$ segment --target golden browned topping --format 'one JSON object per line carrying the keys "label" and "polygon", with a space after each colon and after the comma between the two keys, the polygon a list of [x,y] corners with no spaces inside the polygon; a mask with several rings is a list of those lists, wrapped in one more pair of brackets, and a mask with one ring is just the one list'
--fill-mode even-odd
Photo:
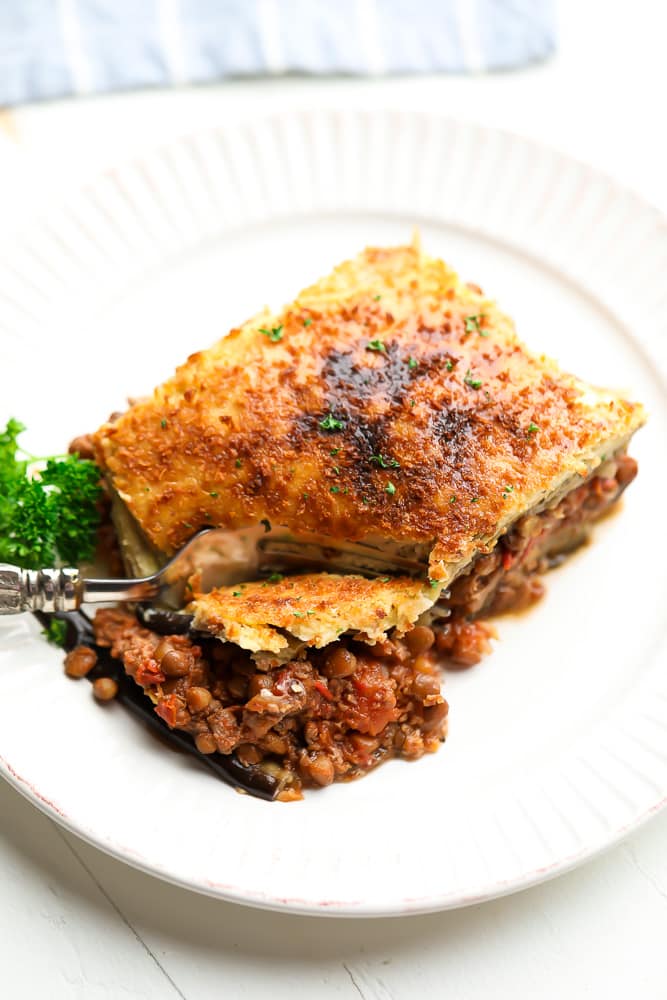
{"label": "golden browned topping", "polygon": [[170,554],[205,524],[237,529],[263,521],[352,541],[371,537],[431,544],[430,575],[439,580],[548,492],[598,464],[606,442],[622,442],[644,421],[641,407],[561,372],[552,360],[530,353],[517,338],[511,320],[474,286],[466,285],[441,261],[424,256],[416,246],[368,250],[304,292],[279,314],[263,312],[206,351],[192,355],[170,380],[95,435],[96,455],[115,487],[151,541]]}
{"label": "golden browned topping", "polygon": [[195,615],[195,628],[210,632],[253,652],[264,651],[282,654],[295,646],[293,639],[319,649],[333,642],[343,633],[350,631],[372,642],[383,639],[389,630],[395,629],[397,634],[407,631],[421,614],[432,606],[439,592],[419,581],[405,578],[370,580],[358,576],[321,573],[277,578],[219,588],[207,594],[198,594],[187,609]]}

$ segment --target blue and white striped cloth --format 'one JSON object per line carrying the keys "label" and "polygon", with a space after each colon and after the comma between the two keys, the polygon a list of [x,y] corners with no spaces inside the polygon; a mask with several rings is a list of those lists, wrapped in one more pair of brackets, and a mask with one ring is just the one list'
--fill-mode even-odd
{"label": "blue and white striped cloth", "polygon": [[0,0],[0,105],[9,106],[35,100],[151,86],[171,86],[234,77],[291,73],[380,75],[397,73],[470,72],[508,69],[547,57],[555,47],[553,0]]}

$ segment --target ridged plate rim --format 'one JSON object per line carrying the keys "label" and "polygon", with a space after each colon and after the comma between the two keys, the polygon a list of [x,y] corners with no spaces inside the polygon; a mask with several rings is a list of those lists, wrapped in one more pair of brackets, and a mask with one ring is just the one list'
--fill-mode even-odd
{"label": "ridged plate rim", "polygon": [[[10,341],[27,344],[57,297],[71,294],[86,271],[78,257],[90,234],[90,218],[107,217],[108,227],[97,249],[120,269],[112,273],[110,290],[137,275],[137,265],[147,251],[155,269],[186,248],[200,245],[235,224],[206,217],[206,206],[218,204],[217,178],[210,174],[206,159],[215,149],[224,158],[227,174],[221,184],[238,191],[246,212],[238,225],[344,209],[432,218],[510,244],[573,283],[612,314],[661,378],[667,369],[665,292],[657,281],[667,260],[667,236],[664,219],[656,208],[599,171],[523,136],[429,113],[330,110],[287,112],[190,134],[97,176],[68,200],[0,247],[0,273],[11,278],[0,294],[0,320]],[[262,907],[314,914],[372,916],[427,912],[475,903],[530,886],[567,871],[613,845],[667,805],[667,755],[662,750],[636,757],[625,742],[620,761],[651,791],[627,802],[615,823],[568,855],[552,856],[546,838],[540,862],[503,878],[481,878],[451,892],[441,886],[431,894],[384,900],[276,895],[247,886],[211,880],[177,865],[164,866],[67,815],[28,776],[17,773],[10,759],[0,756],[0,773],[25,796],[64,827],[108,853],[140,869],[202,893]],[[587,282],[581,283],[581,259],[567,243],[547,245],[549,234],[559,234],[558,213],[548,205],[537,226],[532,199],[544,196],[551,179],[562,193],[565,175],[578,177],[575,195],[603,232],[610,219],[624,235],[625,254],[604,256],[589,268]],[[507,218],[484,214],[482,195],[490,188],[484,172],[500,160],[499,150],[507,153],[514,165],[528,163],[524,196],[510,225]],[[658,704],[658,722],[667,734],[667,682],[654,670],[638,692],[632,713],[626,713],[621,731],[632,741],[638,739],[641,715]],[[382,183],[369,188],[358,168],[367,135],[374,135],[379,145],[399,136],[404,140]],[[319,138],[337,159],[327,165],[312,159],[313,187],[297,189],[291,173],[295,136]],[[43,250],[45,233],[57,241],[77,230],[78,236],[65,252],[75,270],[58,271]],[[444,148],[453,152],[445,180],[435,176],[429,153]],[[138,257],[121,260],[118,251],[140,237],[143,222],[147,238]],[[585,765],[599,775],[595,756],[607,746],[596,729]],[[170,191],[169,210],[165,218],[148,207],[148,199]],[[207,180],[199,204],[183,179],[198,173]],[[449,202],[434,209],[433,185],[449,183]],[[111,194],[132,207],[122,224],[113,216]],[[424,140],[424,155],[417,155],[407,138]],[[512,171],[499,176],[498,184],[513,185]],[[665,655],[664,634],[654,661]],[[472,148],[480,150],[469,172]],[[600,781],[612,786],[603,766]],[[154,186],[140,191],[147,175]],[[496,159],[485,155],[490,143]],[[640,335],[649,325],[653,336]]]}

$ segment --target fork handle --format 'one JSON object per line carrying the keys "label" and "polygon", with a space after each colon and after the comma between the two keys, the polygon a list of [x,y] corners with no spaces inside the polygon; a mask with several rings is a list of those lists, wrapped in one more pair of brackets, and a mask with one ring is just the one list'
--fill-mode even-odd
{"label": "fork handle", "polygon": [[72,611],[80,606],[82,592],[82,583],[78,569],[70,567],[51,569],[29,570],[8,564],[0,564],[0,615],[5,615],[31,611],[53,612],[58,611]]}
{"label": "fork handle", "polygon": [[154,578],[134,579],[82,579],[77,568],[69,567],[51,569],[29,570],[8,564],[0,563],[0,616],[30,611],[54,612],[75,610],[83,603],[97,603],[113,601],[146,601],[158,596],[160,589],[160,582]]}

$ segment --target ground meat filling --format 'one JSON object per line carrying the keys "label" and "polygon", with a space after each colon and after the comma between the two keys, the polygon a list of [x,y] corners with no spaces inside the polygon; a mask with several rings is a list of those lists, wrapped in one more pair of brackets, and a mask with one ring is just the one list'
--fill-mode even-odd
{"label": "ground meat filling", "polygon": [[448,706],[440,691],[439,665],[444,657],[452,667],[471,667],[489,651],[494,628],[481,619],[534,604],[544,590],[537,577],[586,540],[590,525],[604,515],[637,473],[636,461],[623,454],[604,464],[597,474],[552,506],[519,519],[489,553],[479,555],[438,604],[430,626],[418,625],[403,637],[392,637],[371,646],[345,637],[323,650],[307,650],[290,663],[263,670],[245,650],[207,637],[197,641],[183,635],[162,636],[143,627],[131,613],[114,609],[98,610],[94,624],[97,644],[107,647],[154,702],[156,713],[171,727],[191,733],[201,753],[235,753],[243,764],[260,766],[281,780],[281,799],[299,798],[302,786],[326,786],[336,780],[356,778],[392,756],[415,759],[435,750],[446,737]]}
{"label": "ground meat filling", "polygon": [[[451,612],[449,627],[453,643],[456,633],[465,638],[465,623],[511,611],[523,610],[541,597],[544,591],[543,585],[536,577],[561,562],[567,554],[586,541],[592,524],[605,514],[637,474],[637,461],[626,455],[620,455],[602,465],[596,475],[565,496],[557,503],[536,514],[529,514],[518,520],[490,553],[477,556],[469,570],[455,581],[443,602]],[[444,637],[440,642],[444,652],[447,645]]]}
{"label": "ground meat filling", "polygon": [[191,732],[201,753],[235,753],[243,764],[259,764],[283,780],[282,798],[299,797],[301,786],[324,786],[341,779],[357,777],[393,755],[413,759],[434,751],[446,735],[448,706],[441,694],[434,631],[421,626],[403,640],[387,641],[370,646],[359,643],[339,643],[272,670],[260,671],[248,654],[236,646],[205,639],[199,644],[184,636],[161,636],[141,626],[131,613],[114,609],[98,610],[94,624],[97,643],[123,662],[126,670],[153,700],[157,714],[171,727]]}

